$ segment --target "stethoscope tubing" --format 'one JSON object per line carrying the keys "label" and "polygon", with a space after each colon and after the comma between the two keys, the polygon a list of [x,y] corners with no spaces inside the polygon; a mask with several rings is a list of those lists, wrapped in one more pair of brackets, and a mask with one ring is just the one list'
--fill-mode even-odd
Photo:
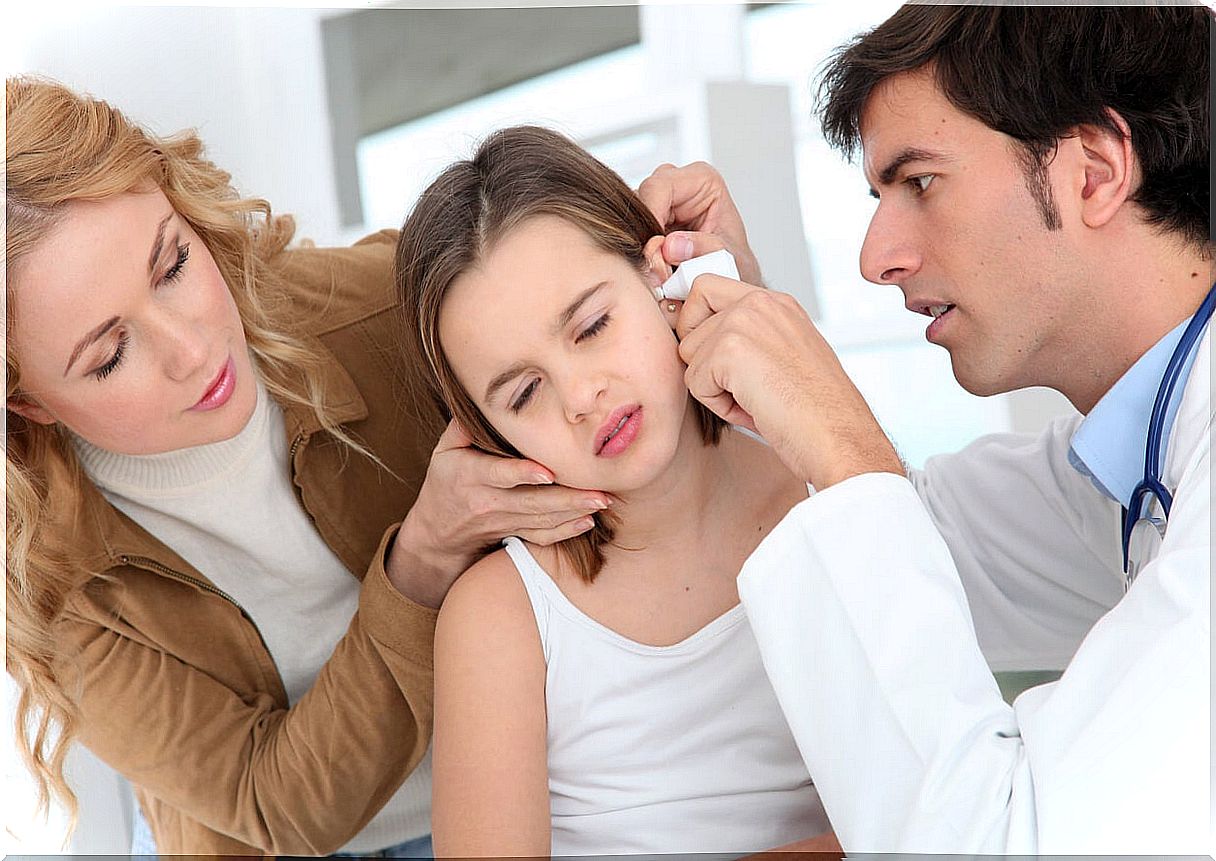
{"label": "stethoscope tubing", "polygon": [[1200,306],[1190,320],[1169,360],[1155,399],[1148,428],[1143,477],[1133,490],[1128,506],[1123,509],[1122,532],[1123,570],[1128,572],[1131,535],[1136,523],[1145,516],[1143,512],[1145,497],[1149,494],[1156,496],[1161,506],[1163,517],[1168,518],[1172,503],[1172,496],[1160,479],[1161,450],[1165,417],[1184,364],[1198,343],[1204,327],[1212,316],[1216,303],[1216,284],[1213,284]]}

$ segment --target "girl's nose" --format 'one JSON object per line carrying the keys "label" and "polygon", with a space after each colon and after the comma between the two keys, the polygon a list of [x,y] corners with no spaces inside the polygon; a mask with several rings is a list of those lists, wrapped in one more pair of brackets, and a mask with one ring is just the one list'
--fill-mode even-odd
{"label": "girl's nose", "polygon": [[601,405],[601,397],[606,389],[606,379],[600,374],[577,373],[572,371],[556,381],[567,420],[572,424],[580,422],[590,415],[594,415]]}

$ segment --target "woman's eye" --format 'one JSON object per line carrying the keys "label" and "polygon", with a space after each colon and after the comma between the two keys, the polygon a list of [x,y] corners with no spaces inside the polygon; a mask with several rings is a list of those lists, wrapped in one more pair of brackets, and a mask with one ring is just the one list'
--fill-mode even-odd
{"label": "woman's eye", "polygon": [[600,333],[607,325],[610,320],[610,315],[606,312],[588,327],[578,334],[575,339],[575,343],[579,343]]}
{"label": "woman's eye", "polygon": [[923,194],[928,188],[936,176],[932,174],[927,174],[910,177],[906,181],[912,185],[917,194]]}
{"label": "woman's eye", "polygon": [[99,380],[103,380],[119,367],[122,361],[129,342],[128,336],[124,333],[120,337],[119,341],[114,354],[106,363],[93,372],[93,376]]}
{"label": "woman's eye", "polygon": [[177,259],[171,268],[162,276],[161,283],[173,283],[179,279],[189,257],[189,243],[177,246]]}
{"label": "woman's eye", "polygon": [[531,399],[539,382],[539,378],[533,378],[516,399],[510,404],[509,409],[513,412],[518,413]]}

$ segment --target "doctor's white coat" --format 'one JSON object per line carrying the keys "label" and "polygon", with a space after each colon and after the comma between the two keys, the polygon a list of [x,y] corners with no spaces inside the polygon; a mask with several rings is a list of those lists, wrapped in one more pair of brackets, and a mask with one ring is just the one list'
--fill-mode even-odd
{"label": "doctor's white coat", "polygon": [[[1201,343],[1169,441],[1163,480],[1175,498],[1161,550],[1123,594],[1119,508],[1069,465],[1066,453],[1079,416],[1058,420],[1038,439],[1012,435],[985,437],[958,454],[934,458],[911,482],[890,474],[858,475],[797,505],[746,562],[738,586],[772,683],[842,845],[849,852],[1213,854],[1210,742],[1211,363],[1210,330]],[[1058,682],[1030,689],[1007,706],[989,670],[1065,669]]]}

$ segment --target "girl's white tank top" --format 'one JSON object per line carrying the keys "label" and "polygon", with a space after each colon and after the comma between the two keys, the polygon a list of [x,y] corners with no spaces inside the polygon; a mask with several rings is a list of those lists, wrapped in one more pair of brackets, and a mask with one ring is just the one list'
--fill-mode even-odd
{"label": "girl's white tank top", "polygon": [[519,539],[507,538],[505,547],[521,576],[533,608],[545,658],[549,787],[553,855],[669,853],[748,853],[778,846],[828,830],[827,818],[766,675],[743,606],[737,605],[676,645],[654,646],[634,642],[588,617],[565,596]]}

